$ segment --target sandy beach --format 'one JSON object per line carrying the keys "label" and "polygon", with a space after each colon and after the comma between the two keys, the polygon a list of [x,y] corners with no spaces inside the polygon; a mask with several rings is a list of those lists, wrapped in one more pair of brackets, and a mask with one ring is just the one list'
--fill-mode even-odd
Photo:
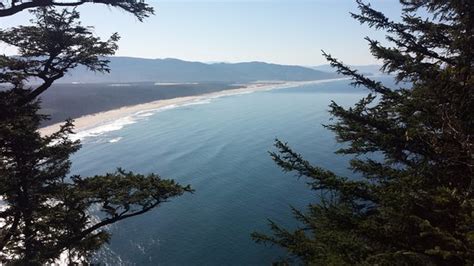
{"label": "sandy beach", "polygon": [[[249,93],[260,91],[279,89],[294,87],[309,84],[315,84],[347,79],[348,78],[339,78],[337,79],[330,79],[310,81],[280,82],[258,82],[248,84],[241,88],[221,91],[194,96],[190,96],[154,101],[136,105],[122,107],[118,109],[87,115],[74,119],[75,132],[79,132],[91,129],[121,118],[140,113],[157,110],[168,107],[179,106],[188,104],[199,101],[227,96]],[[59,129],[61,123],[58,123],[39,129],[40,135],[47,135],[51,134]]]}

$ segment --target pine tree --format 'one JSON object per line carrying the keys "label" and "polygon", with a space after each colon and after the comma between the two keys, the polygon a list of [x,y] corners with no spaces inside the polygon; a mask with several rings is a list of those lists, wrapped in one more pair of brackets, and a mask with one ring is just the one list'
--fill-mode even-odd
{"label": "pine tree", "polygon": [[303,225],[295,230],[288,230],[270,221],[271,235],[256,233],[252,235],[256,242],[277,245],[286,249],[290,256],[284,262],[299,261],[306,264],[325,265],[363,264],[380,265],[472,265],[474,261],[474,152],[473,135],[474,95],[474,60],[474,2],[469,0],[440,1],[436,0],[401,0],[403,14],[400,22],[393,21],[359,0],[360,13],[351,15],[360,22],[380,30],[385,30],[392,46],[386,47],[367,37],[371,53],[383,62],[382,71],[394,75],[398,88],[390,88],[355,71],[328,54],[323,53],[332,66],[340,73],[351,77],[355,86],[364,86],[371,92],[352,107],[345,108],[332,101],[329,112],[336,120],[334,124],[326,125],[346,147],[338,150],[339,154],[353,155],[350,165],[352,170],[362,176],[356,179],[340,176],[328,170],[313,165],[283,142],[276,140],[277,153],[272,153],[272,158],[285,171],[293,171],[308,178],[310,187],[321,196],[320,202],[311,204],[306,212],[294,209],[295,218]]}
{"label": "pine tree", "polygon": [[106,41],[102,41],[92,34],[92,27],[83,27],[79,21],[79,13],[74,10],[63,9],[62,11],[56,11],[51,8],[39,8],[30,12],[36,17],[31,22],[33,26],[22,26],[0,31],[0,41],[18,50],[19,56],[0,55],[0,82],[17,86],[25,82],[36,83],[40,82],[41,86],[36,86],[22,99],[23,103],[32,101],[49,88],[57,80],[61,78],[70,70],[81,65],[94,72],[109,72],[108,64],[109,60],[103,57],[115,54],[119,37],[116,32]]}
{"label": "pine tree", "polygon": [[[0,262],[30,265],[52,263],[62,254],[67,253],[71,262],[87,261],[90,255],[110,239],[110,234],[105,230],[106,226],[149,211],[170,199],[192,191],[189,186],[183,186],[172,180],[162,179],[158,174],[140,175],[119,168],[116,172],[89,177],[69,176],[71,162],[69,157],[81,147],[79,142],[70,140],[69,136],[73,131],[73,123],[69,119],[58,132],[47,136],[41,136],[38,131],[41,122],[48,117],[38,113],[40,103],[37,97],[69,70],[80,64],[94,71],[108,71],[107,62],[102,56],[113,54],[117,47],[117,34],[104,42],[92,35],[91,29],[78,24],[79,14],[75,11],[57,11],[51,8],[43,8],[33,12],[36,16],[32,26],[22,26],[0,32],[0,39],[8,44],[18,47],[19,55],[14,57],[2,56],[0,62],[0,82],[10,84],[9,89],[0,92],[0,194],[2,202],[0,213]],[[32,88],[25,82],[32,79],[39,80],[41,85]],[[98,207],[100,213],[91,212],[92,207]]]}
{"label": "pine tree", "polygon": [[45,0],[31,0],[27,1],[15,0],[0,0],[0,17],[5,17],[13,15],[24,10],[46,7],[76,7],[88,3],[102,4],[118,8],[134,15],[138,20],[142,21],[154,13],[154,9],[142,0],[77,0],[67,1]]}

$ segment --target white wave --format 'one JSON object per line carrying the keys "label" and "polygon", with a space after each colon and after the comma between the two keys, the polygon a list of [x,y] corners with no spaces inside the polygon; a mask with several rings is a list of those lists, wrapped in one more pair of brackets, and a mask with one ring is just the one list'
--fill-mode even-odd
{"label": "white wave", "polygon": [[155,114],[155,112],[149,112],[145,111],[143,112],[138,112],[135,114],[139,117],[147,117],[151,116]]}
{"label": "white wave", "polygon": [[182,83],[168,82],[156,82],[153,84],[158,86],[161,85],[197,85],[200,83],[194,82],[186,82]]}
{"label": "white wave", "polygon": [[111,139],[107,142],[111,143],[115,143],[121,140],[122,138],[123,137],[119,137]]}
{"label": "white wave", "polygon": [[177,106],[178,107],[182,106],[185,107],[183,106],[198,105],[207,104],[211,103],[211,98],[209,97],[210,98],[195,100],[191,102],[185,103],[182,104]]}
{"label": "white wave", "polygon": [[[174,104],[172,105],[166,106],[152,110],[141,111],[115,120],[105,122],[87,129],[81,130],[70,136],[72,140],[82,140],[89,138],[96,138],[104,135],[107,133],[120,130],[129,125],[134,124],[140,121],[147,119],[153,115],[158,112],[167,110],[179,107],[179,105]],[[123,138],[119,137],[107,141],[110,143],[114,143],[119,141]]]}
{"label": "white wave", "polygon": [[110,122],[107,122],[103,124],[96,127],[80,131],[72,135],[71,134],[71,139],[74,140],[82,140],[86,138],[100,136],[108,132],[115,131],[122,129],[124,126],[136,123],[138,121],[131,116],[127,116]]}
{"label": "white wave", "polygon": [[131,84],[121,83],[118,83],[114,84],[108,84],[108,86],[113,87],[127,87],[131,86]]}
{"label": "white wave", "polygon": [[[87,138],[95,138],[103,135],[109,132],[116,131],[123,129],[125,126],[133,124],[146,119],[152,116],[158,112],[169,110],[181,107],[193,105],[198,105],[211,103],[211,99],[201,99],[183,103],[179,104],[173,104],[165,106],[155,109],[140,111],[135,113],[116,120],[110,121],[105,122],[97,126],[87,129],[79,131],[70,136],[72,140],[83,140]],[[114,143],[120,141],[121,137],[112,139],[107,141],[110,143]]]}

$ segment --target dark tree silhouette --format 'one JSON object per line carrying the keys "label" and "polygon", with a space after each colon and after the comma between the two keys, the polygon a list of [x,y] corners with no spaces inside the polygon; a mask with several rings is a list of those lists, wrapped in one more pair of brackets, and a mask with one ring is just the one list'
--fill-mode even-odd
{"label": "dark tree silhouette", "polygon": [[383,62],[382,70],[409,84],[398,83],[399,88],[389,88],[358,73],[324,52],[327,59],[339,72],[352,78],[354,86],[365,86],[371,93],[349,109],[332,102],[329,111],[336,119],[335,124],[325,126],[335,133],[339,141],[348,144],[336,153],[355,155],[351,162],[351,169],[363,177],[356,179],[340,176],[332,172],[313,165],[281,141],[276,141],[277,152],[270,155],[284,171],[293,171],[308,178],[310,187],[321,195],[321,201],[310,205],[307,212],[293,210],[296,218],[303,224],[298,230],[288,230],[271,221],[272,235],[254,233],[253,238],[258,242],[277,245],[286,249],[290,255],[286,262],[292,259],[312,265],[472,265],[474,261],[474,173],[474,145],[473,140],[474,108],[474,1],[400,0],[404,12],[400,22],[394,21],[359,0],[360,14],[351,14],[355,19],[374,28],[388,31],[387,39],[392,42],[392,47],[384,47],[377,41],[367,38],[372,54]]}
{"label": "dark tree silhouette", "polygon": [[63,7],[73,7],[81,5],[87,3],[95,3],[102,4],[119,8],[125,11],[134,14],[140,22],[145,18],[153,14],[155,10],[142,0],[71,0],[60,1],[50,0],[28,0],[24,1],[20,0],[0,0],[0,17],[4,17],[13,15],[24,10],[33,8],[42,7],[50,7],[54,6]]}
{"label": "dark tree silhouette", "polygon": [[[38,132],[40,122],[48,117],[38,114],[39,106],[38,96],[69,70],[79,65],[83,65],[93,71],[108,71],[107,62],[102,56],[114,54],[118,37],[115,33],[108,41],[102,41],[91,33],[91,28],[80,26],[79,15],[76,11],[63,10],[58,12],[52,8],[42,8],[35,11],[36,19],[31,26],[21,26],[0,32],[0,41],[18,47],[19,56],[1,56],[0,61],[0,82],[10,84],[9,89],[0,91],[0,195],[2,202],[0,213],[0,262],[33,265],[52,263],[63,254],[68,254],[70,263],[83,261],[87,262],[91,254],[109,240],[110,234],[105,230],[105,226],[147,212],[172,198],[193,190],[188,186],[183,186],[172,180],[163,179],[155,174],[141,175],[119,169],[115,172],[90,177],[68,176],[71,164],[69,157],[80,148],[79,141],[70,141],[69,136],[73,131],[73,121],[66,121],[59,131],[47,136],[41,136]],[[43,83],[31,89],[25,82],[35,78]],[[91,207],[98,207],[100,213],[91,213]]]}
{"label": "dark tree silhouette", "polygon": [[92,71],[99,72],[109,72],[108,62],[103,56],[113,55],[118,47],[116,43],[119,38],[117,33],[113,34],[108,41],[102,41],[91,33],[91,28],[82,26],[79,21],[79,13],[65,9],[59,12],[55,12],[50,8],[40,8],[31,12],[36,15],[33,26],[21,26],[0,32],[0,41],[17,48],[19,56],[0,56],[0,82],[5,83],[17,84],[29,81],[39,81],[43,83],[34,89],[25,97],[24,102],[32,101],[51,86],[53,82],[63,77],[69,70],[81,65]]}

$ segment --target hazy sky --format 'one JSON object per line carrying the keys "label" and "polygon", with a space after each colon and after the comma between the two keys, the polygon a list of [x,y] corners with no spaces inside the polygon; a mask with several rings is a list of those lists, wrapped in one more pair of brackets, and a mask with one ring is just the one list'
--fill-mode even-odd
{"label": "hazy sky", "polygon": [[[119,32],[121,38],[117,55],[150,58],[178,58],[186,60],[207,62],[218,61],[232,62],[253,61],[262,61],[276,63],[302,65],[317,65],[326,63],[319,50],[323,49],[349,64],[369,64],[376,63],[368,51],[367,42],[363,39],[366,35],[382,41],[384,37],[383,32],[377,32],[359,23],[350,17],[349,12],[358,12],[354,0],[252,0],[242,1],[234,0],[204,1],[154,0],[146,1],[155,7],[156,15],[147,19],[142,24],[131,15],[117,9],[97,4],[88,4],[79,8],[84,25],[94,25],[96,34],[105,37],[114,32]],[[371,0],[374,7],[395,18],[399,15],[399,5],[397,0]],[[13,16],[0,19],[0,28],[26,23],[31,15],[25,11]],[[0,53],[13,53],[4,44],[0,44]]]}

